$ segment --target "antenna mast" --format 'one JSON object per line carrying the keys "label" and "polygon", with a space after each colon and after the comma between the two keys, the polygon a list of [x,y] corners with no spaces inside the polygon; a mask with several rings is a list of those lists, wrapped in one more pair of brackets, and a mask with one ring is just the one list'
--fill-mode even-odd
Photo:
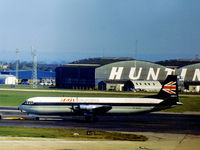
{"label": "antenna mast", "polygon": [[33,58],[33,65],[32,72],[33,84],[33,88],[36,88],[37,86],[37,51],[34,49],[33,51],[33,46],[31,46],[31,51]]}

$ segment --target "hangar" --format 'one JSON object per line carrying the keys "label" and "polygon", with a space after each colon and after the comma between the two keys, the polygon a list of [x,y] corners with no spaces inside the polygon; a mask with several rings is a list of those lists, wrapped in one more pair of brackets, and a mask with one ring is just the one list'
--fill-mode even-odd
{"label": "hangar", "polygon": [[126,82],[127,81],[123,81],[119,80],[120,81],[112,80],[107,80],[105,81],[100,81],[98,84],[98,90],[104,90],[119,91],[123,91],[124,90],[124,86]]}
{"label": "hangar", "polygon": [[[100,82],[105,81],[110,84],[114,82],[115,80],[115,84],[123,81],[134,80],[147,80],[151,81],[154,80],[158,80],[162,82],[166,77],[167,75],[172,73],[174,71],[173,70],[157,64],[145,61],[141,61],[128,58],[119,58],[113,57],[115,58],[102,58],[92,59],[92,65],[89,58],[88,61],[83,61],[84,63],[81,61],[74,63],[72,63],[56,68],[56,87],[60,88],[75,89],[97,89]],[[120,87],[122,88],[121,84]]]}
{"label": "hangar", "polygon": [[[181,80],[187,89],[189,89],[189,85],[200,85],[200,63],[186,66],[179,68],[173,69],[169,67],[146,61],[139,60],[135,60],[130,58],[120,58],[112,57],[106,58],[102,58],[97,58],[87,59],[78,61],[56,68],[56,86],[59,88],[76,89],[105,89],[109,84],[110,89],[124,89],[123,85],[124,86],[127,81],[132,81],[132,83],[136,85],[136,81],[140,81],[145,84],[143,81],[150,81],[153,85],[153,81],[158,81],[162,83],[168,75],[173,74],[179,75]],[[155,83],[154,82],[155,86],[160,84]],[[100,87],[98,88],[98,84]]]}
{"label": "hangar", "polygon": [[98,68],[107,64],[109,64],[115,62],[123,61],[128,60],[133,60],[132,58],[126,57],[120,58],[122,57],[105,57],[101,58],[95,58],[85,59],[73,62],[56,68],[56,86],[57,88],[76,89],[97,89],[97,85],[95,81],[96,79],[95,74],[96,76],[96,68]]}
{"label": "hangar", "polygon": [[159,92],[162,87],[161,83],[158,81],[148,81],[134,80],[131,80],[127,81],[124,85],[124,90],[127,91],[140,91],[155,92]]}
{"label": "hangar", "polygon": [[200,83],[200,63],[198,63],[196,64],[189,65],[179,68],[176,72],[176,74],[180,76],[180,81],[184,82],[184,87],[187,89],[191,89],[191,91],[193,91],[192,89],[198,89],[194,91],[200,91],[199,89]]}
{"label": "hangar", "polygon": [[145,80],[150,81],[152,80],[164,81],[164,80],[168,74],[172,74],[172,73],[174,70],[157,64],[145,61],[133,60],[131,61],[122,61],[105,65],[97,68],[95,72],[95,79],[96,83],[97,83],[103,80]]}
{"label": "hangar", "polygon": [[75,89],[94,89],[95,87],[95,68],[99,66],[98,64],[70,64],[60,67],[56,68],[56,87],[58,88]]}
{"label": "hangar", "polygon": [[194,84],[198,82],[200,82],[200,63],[196,63],[198,64],[189,65],[179,68],[176,72],[176,74],[180,75],[181,79],[187,82],[193,83]]}

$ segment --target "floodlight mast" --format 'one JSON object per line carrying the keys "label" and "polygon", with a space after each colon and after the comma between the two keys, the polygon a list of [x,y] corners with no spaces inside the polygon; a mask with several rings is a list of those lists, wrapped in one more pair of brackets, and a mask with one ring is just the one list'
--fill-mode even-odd
{"label": "floodlight mast", "polygon": [[135,43],[135,55],[134,60],[135,58],[134,63],[135,70],[134,75],[136,75],[136,71],[137,63],[136,65],[137,61],[136,63],[137,59],[137,54],[138,44],[138,40],[136,40]]}
{"label": "floodlight mast", "polygon": [[37,88],[37,51],[34,49],[33,51],[33,46],[31,46],[31,51],[33,58],[33,63],[32,74],[33,84],[33,88]]}
{"label": "floodlight mast", "polygon": [[18,80],[19,76],[18,78],[19,66],[19,59],[18,55],[19,53],[19,49],[16,49],[16,85],[18,85],[18,82],[19,78]]}

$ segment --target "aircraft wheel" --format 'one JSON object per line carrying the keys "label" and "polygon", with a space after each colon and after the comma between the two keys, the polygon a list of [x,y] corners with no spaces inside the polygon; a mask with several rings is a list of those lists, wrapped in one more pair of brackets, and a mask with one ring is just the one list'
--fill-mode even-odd
{"label": "aircraft wheel", "polygon": [[35,120],[39,120],[39,117],[36,117]]}
{"label": "aircraft wheel", "polygon": [[91,122],[91,116],[85,116],[85,121],[87,122]]}
{"label": "aircraft wheel", "polygon": [[95,117],[94,118],[93,116],[92,121],[95,122],[99,121],[99,118]]}
{"label": "aircraft wheel", "polygon": [[97,122],[99,119],[95,116],[97,115],[85,115],[85,121],[88,122]]}

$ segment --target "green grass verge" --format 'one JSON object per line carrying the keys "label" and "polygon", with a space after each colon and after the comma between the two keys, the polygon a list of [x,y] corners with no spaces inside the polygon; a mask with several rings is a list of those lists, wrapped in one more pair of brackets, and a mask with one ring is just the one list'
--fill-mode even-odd
{"label": "green grass verge", "polygon": [[200,97],[180,97],[180,100],[179,101],[183,103],[183,105],[177,106],[176,107],[164,110],[162,111],[167,112],[200,112]]}
{"label": "green grass verge", "polygon": [[45,91],[38,92],[32,91],[34,92],[24,91],[1,91],[0,89],[0,106],[18,106],[22,103],[27,99],[33,97],[133,97],[133,95],[127,94],[122,94],[112,93],[114,94],[107,93],[109,94],[103,93],[82,93],[79,91],[75,92],[77,91],[71,93],[67,92],[56,92],[56,90],[52,90],[52,92],[48,92],[44,90]]}
{"label": "green grass verge", "polygon": [[120,133],[116,132],[96,131],[92,131],[76,129],[66,129],[42,128],[36,128],[18,127],[0,127],[0,136],[7,137],[27,137],[46,138],[63,138],[69,140],[119,140],[138,141],[146,141],[148,138],[142,135]]}
{"label": "green grass verge", "polygon": [[[0,88],[4,88],[13,89],[13,88],[18,89],[33,89],[33,85],[25,85],[21,84],[17,85],[8,85],[0,84]],[[47,86],[37,85],[37,89],[49,89],[49,86]]]}

